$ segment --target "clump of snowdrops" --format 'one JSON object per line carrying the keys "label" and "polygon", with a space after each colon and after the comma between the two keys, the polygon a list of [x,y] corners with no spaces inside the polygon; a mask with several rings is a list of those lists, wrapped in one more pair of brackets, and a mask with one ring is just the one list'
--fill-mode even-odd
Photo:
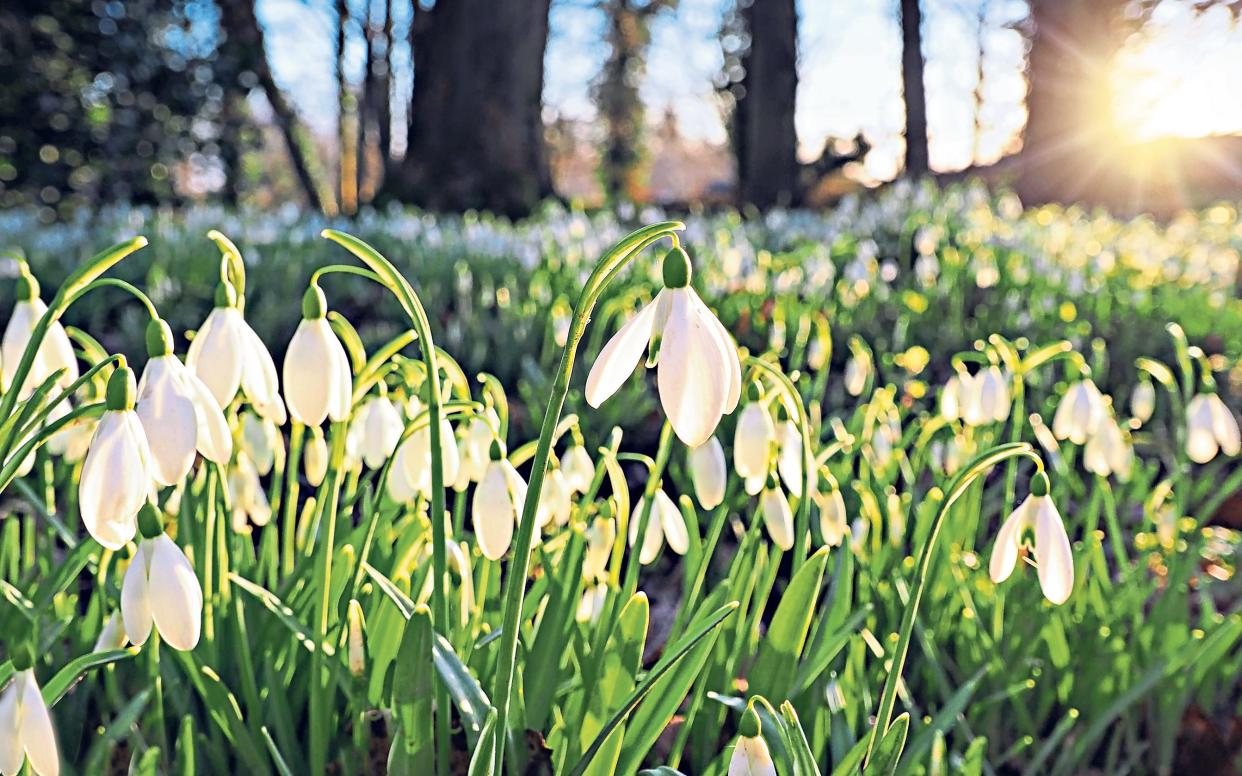
{"label": "clump of snowdrops", "polygon": [[[1201,592],[1231,572],[1230,537],[1203,525],[1242,477],[1229,461],[1242,447],[1235,418],[1216,391],[1221,366],[1170,324],[1171,365],[1144,356],[1128,398],[1105,396],[1106,349],[992,334],[952,355],[941,388],[927,383],[928,351],[878,352],[859,335],[833,374],[834,316],[774,284],[770,292],[783,323],[762,348],[744,348],[696,290],[695,247],[678,222],[661,222],[619,238],[578,281],[577,298],[553,333],[558,355],[536,402],[524,397],[537,437],[516,438],[507,387],[491,373],[468,374],[445,349],[415,287],[374,247],[338,230],[322,233],[350,263],[319,265],[299,280],[300,320],[287,342],[266,342],[251,328],[245,263],[235,244],[216,231],[214,308],[185,344],[140,287],[104,274],[146,242],[137,237],[83,263],[45,304],[31,265],[15,260],[16,305],[0,348],[0,490],[17,505],[1,527],[0,773],[200,772],[293,773],[634,773],[645,767],[694,773],[986,772],[1016,764],[1038,774],[1173,761],[1172,731],[1190,698],[1210,707],[1238,668],[1242,620]],[[603,412],[635,374],[650,371],[662,425],[654,450],[629,448],[624,426],[593,439],[587,418],[562,412],[572,390]],[[145,353],[109,353],[88,333],[60,323],[79,300],[104,294],[141,312]],[[330,301],[359,283],[383,289],[404,316],[388,339],[371,348]],[[870,295],[868,268],[846,265],[842,295]],[[601,298],[613,302],[602,321],[590,322]]]}

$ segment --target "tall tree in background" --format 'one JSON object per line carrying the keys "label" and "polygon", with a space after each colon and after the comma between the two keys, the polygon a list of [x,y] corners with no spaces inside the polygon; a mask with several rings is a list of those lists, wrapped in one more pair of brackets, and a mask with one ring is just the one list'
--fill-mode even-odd
{"label": "tall tree in background", "polygon": [[600,5],[606,20],[606,42],[609,47],[609,55],[593,86],[594,97],[604,129],[604,140],[600,165],[600,175],[605,195],[611,200],[622,198],[636,200],[642,196],[643,183],[641,171],[644,112],[638,88],[646,71],[646,57],[650,42],[650,22],[662,10],[675,6],[676,0],[604,0]]}
{"label": "tall tree in background", "polygon": [[731,138],[737,162],[739,203],[763,207],[796,205],[801,197],[795,116],[797,85],[797,14],[794,0],[742,0],[726,17],[722,33],[725,55],[725,90],[732,100]]}
{"label": "tall tree in background", "polygon": [[439,0],[429,9],[417,8],[411,32],[416,77],[409,113],[407,152],[403,160],[388,171],[384,187],[386,196],[425,207],[444,210],[487,209],[513,217],[525,215],[553,191],[545,150],[542,111],[543,74],[550,0]]}
{"label": "tall tree in background", "polygon": [[905,108],[905,172],[907,176],[917,177],[926,175],[930,169],[927,130],[927,114],[924,78],[925,60],[922,48],[921,26],[922,18],[919,0],[901,0],[900,13],[902,36],[902,77]]}
{"label": "tall tree in background", "polygon": [[226,34],[221,49],[237,63],[240,75],[253,74],[272,108],[275,123],[284,141],[299,188],[309,205],[324,210],[329,202],[316,185],[306,147],[309,140],[296,111],[276,82],[266,55],[263,30],[257,19],[253,0],[218,0],[222,30]]}

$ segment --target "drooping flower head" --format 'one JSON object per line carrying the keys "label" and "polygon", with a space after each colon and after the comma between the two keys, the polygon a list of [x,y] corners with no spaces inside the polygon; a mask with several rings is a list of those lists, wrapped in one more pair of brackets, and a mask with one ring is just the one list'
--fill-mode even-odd
{"label": "drooping flower head", "polygon": [[[665,541],[676,555],[684,555],[689,549],[689,534],[684,518],[680,510],[663,489],[659,488],[655,493],[645,531],[642,536],[639,559],[641,565],[648,565],[656,560]],[[641,521],[647,502],[645,496],[639,498],[630,517],[628,536],[628,540],[631,547],[639,543],[639,534]]]}
{"label": "drooping flower head", "polygon": [[689,450],[688,463],[691,477],[699,503],[705,509],[713,509],[724,500],[727,481],[727,467],[723,449],[717,437],[712,435],[704,444]]}
{"label": "drooping flower head", "polygon": [[139,647],[145,643],[154,627],[163,641],[176,650],[193,650],[200,638],[203,602],[203,596],[197,577],[182,551],[164,531],[163,522],[157,507],[149,502],[141,510],[139,521],[143,537],[124,577],[121,593],[121,610],[126,632],[130,641]]}
{"label": "drooping flower head", "polygon": [[711,436],[723,415],[731,413],[737,405],[741,388],[741,369],[736,347],[730,335],[689,284],[691,272],[689,257],[678,246],[666,254],[663,264],[664,287],[657,296],[619,330],[601,352],[588,375],[585,398],[592,407],[597,407],[619,389],[632,372],[646,349],[649,353],[648,366],[656,366],[660,401],[677,436],[689,447],[701,445]]}
{"label": "drooping flower head", "polygon": [[[1031,493],[1006,519],[997,535],[989,565],[990,578],[996,583],[1003,582],[1012,574],[1022,549],[1028,547],[1035,560],[1041,589],[1048,601],[1060,605],[1068,599],[1074,585],[1074,565],[1070,542],[1060,515],[1049,493],[1049,483],[1046,474],[1039,471],[1032,480]],[[1028,535],[1033,536],[1033,543],[1028,539]]]}
{"label": "drooping flower head", "polygon": [[512,541],[515,526],[526,498],[527,484],[505,456],[499,442],[493,442],[490,452],[490,460],[475,491],[472,507],[472,523],[478,544],[485,557],[491,560],[499,560],[507,552]]}
{"label": "drooping flower head", "polygon": [[[39,284],[23,263],[18,278],[16,296],[17,300],[0,344],[0,384],[6,392],[10,389],[23,355],[33,336],[35,327],[48,309],[39,296]],[[35,389],[59,369],[64,370],[56,382],[58,387],[65,389],[79,377],[79,370],[70,340],[59,321],[53,321],[36,349],[34,359],[18,394],[20,399],[28,399]]]}
{"label": "drooping flower head", "polygon": [[773,543],[782,550],[791,550],[794,544],[794,529],[792,513],[787,499],[776,477],[770,474],[760,497],[760,509],[765,526]]}
{"label": "drooping flower head", "polygon": [[289,411],[294,420],[309,426],[319,426],[328,418],[337,423],[349,419],[352,397],[352,379],[348,357],[326,318],[327,305],[323,292],[318,286],[312,284],[303,296],[303,316],[289,344],[283,366],[284,389]]}
{"label": "drooping flower head", "polygon": [[762,734],[761,726],[752,702],[743,713],[739,728],[739,735],[729,761],[728,776],[778,776],[770,751]]}
{"label": "drooping flower head", "polygon": [[79,486],[79,508],[84,523],[91,536],[107,549],[118,550],[133,538],[137,530],[136,519],[139,510],[146,501],[155,481],[151,451],[143,425],[135,409],[137,391],[132,370],[120,364],[109,378],[106,390],[106,408],[95,430],[83,466]]}
{"label": "drooping flower head", "polygon": [[1198,393],[1187,405],[1187,429],[1186,448],[1189,459],[1197,463],[1204,464],[1214,459],[1219,451],[1228,456],[1235,456],[1242,452],[1242,435],[1235,417],[1216,393]]}
{"label": "drooping flower head", "polygon": [[39,776],[58,776],[60,764],[56,737],[50,714],[33,671],[33,652],[28,646],[23,645],[15,649],[11,658],[15,671],[12,681],[0,693],[0,773],[4,776],[17,776],[28,759],[32,771]]}
{"label": "drooping flower head", "polygon": [[1068,440],[1077,445],[1083,445],[1098,427],[1105,410],[1103,396],[1089,377],[1072,384],[1059,404],[1053,419],[1053,433],[1057,439]]}
{"label": "drooping flower head", "polygon": [[963,421],[972,426],[980,426],[1003,421],[1010,415],[1011,395],[1008,379],[998,366],[992,365],[982,370],[972,378],[962,383],[962,394],[961,415]]}

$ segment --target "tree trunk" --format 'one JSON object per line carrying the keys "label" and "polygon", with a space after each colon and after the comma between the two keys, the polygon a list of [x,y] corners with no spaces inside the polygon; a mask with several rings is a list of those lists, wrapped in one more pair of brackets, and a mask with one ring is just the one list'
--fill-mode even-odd
{"label": "tree trunk", "polygon": [[750,35],[750,47],[741,60],[744,73],[734,112],[734,141],[738,167],[738,198],[740,204],[750,204],[762,208],[795,205],[800,199],[795,112],[797,85],[797,14],[794,0],[755,0],[743,12],[744,23]]}
{"label": "tree trunk", "polygon": [[417,9],[411,34],[414,55],[415,85],[411,106],[406,157],[385,182],[385,195],[435,210],[488,209],[514,218],[526,215],[553,190],[544,147],[542,101],[545,45],[547,41],[549,0],[438,0],[430,9]]}
{"label": "tree trunk", "polygon": [[356,119],[356,100],[350,90],[345,71],[345,53],[350,13],[346,0],[336,0],[337,27],[335,72],[338,104],[338,189],[337,193],[340,211],[345,214],[355,212],[357,208],[357,179],[356,175],[358,159],[356,144],[351,131],[351,114]]}
{"label": "tree trunk", "polygon": [[295,110],[276,83],[266,56],[263,30],[256,17],[252,0],[220,0],[221,24],[227,36],[226,45],[230,46],[242,68],[255,74],[272,108],[275,121],[285,143],[298,186],[309,205],[323,211],[325,203],[321,201],[300,139],[305,133]]}
{"label": "tree trunk", "polygon": [[392,104],[391,83],[391,75],[393,71],[394,26],[392,0],[385,2],[385,18],[382,38],[383,44],[383,55],[379,65],[380,70],[377,75],[378,123],[380,174],[386,169],[386,162],[392,155],[391,142]]}
{"label": "tree trunk", "polygon": [[905,174],[911,177],[925,176],[930,171],[927,129],[927,119],[924,77],[925,61],[922,50],[921,27],[921,12],[919,0],[901,0],[902,56],[902,76],[906,118],[905,125]]}
{"label": "tree trunk", "polygon": [[1027,122],[1022,153],[1022,174],[1016,185],[1019,195],[1027,202],[1067,201],[1104,195],[1107,184],[1097,176],[1105,151],[1111,147],[1108,122],[1101,119],[1109,110],[1108,74],[1111,62],[1124,38],[1116,26],[1125,0],[1059,0],[1031,3],[1034,28],[1028,66]]}

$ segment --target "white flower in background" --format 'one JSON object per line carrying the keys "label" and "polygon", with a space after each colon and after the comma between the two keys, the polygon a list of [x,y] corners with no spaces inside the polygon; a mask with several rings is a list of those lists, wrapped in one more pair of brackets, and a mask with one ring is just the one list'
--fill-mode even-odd
{"label": "white flower in background", "polygon": [[197,452],[218,465],[226,465],[232,454],[232,437],[223,413],[206,385],[172,353],[172,335],[166,322],[154,319],[148,326],[146,336],[149,359],[139,380],[136,411],[150,445],[153,475],[159,486],[170,486],[180,481],[189,472]]}
{"label": "white flower in background", "polygon": [[230,284],[223,282],[217,287],[216,305],[191,342],[187,355],[186,364],[211,392],[221,409],[226,409],[241,390],[260,415],[282,426],[286,419],[285,408],[280,396],[276,368],[266,346],[246,321],[237,305],[236,293]]}
{"label": "white flower in background", "polygon": [[303,297],[303,317],[289,343],[283,366],[283,383],[289,413],[294,420],[309,426],[319,426],[328,418],[335,422],[347,421],[351,412],[352,390],[352,378],[348,356],[326,318],[326,301],[321,290],[312,284]]}
{"label": "white flower in background", "polygon": [[780,424],[778,431],[778,446],[779,452],[777,460],[778,471],[788,490],[794,496],[800,498],[803,490],[804,478],[802,472],[804,455],[802,437],[797,424],[787,419]]}
{"label": "white flower in background", "polygon": [[121,610],[128,639],[139,647],[146,642],[154,625],[163,641],[176,650],[193,650],[198,643],[201,631],[203,596],[198,580],[188,560],[178,546],[164,533],[161,519],[156,508],[148,503],[144,508],[141,520],[144,535],[124,577],[121,593]]}
{"label": "white flower in background", "polygon": [[[488,407],[483,415],[477,415],[473,417],[466,432],[465,455],[459,455],[459,468],[467,468],[471,482],[477,482],[481,479],[490,460],[490,451],[492,442],[496,437],[500,425],[498,416],[494,408]],[[413,413],[408,416],[413,417],[418,413]]]}
{"label": "white flower in background", "polygon": [[1131,444],[1111,414],[1107,414],[1101,421],[1096,431],[1088,440],[1085,447],[1083,460],[1085,468],[1089,471],[1103,477],[1114,474],[1123,481],[1128,479],[1132,467],[1134,456]]}
{"label": "white flower in background", "polygon": [[527,484],[501,451],[499,444],[494,442],[484,474],[475,491],[472,507],[472,523],[478,544],[485,557],[492,561],[499,560],[507,552],[512,541],[515,526],[526,498]]}
{"label": "white flower in background", "polygon": [[1074,565],[1070,542],[1060,515],[1049,493],[1047,474],[1040,472],[1032,480],[1031,493],[1005,520],[998,533],[989,564],[989,573],[993,582],[999,584],[1008,578],[1014,570],[1027,533],[1033,533],[1034,543],[1030,550],[1036,561],[1039,581],[1045,597],[1054,604],[1063,604],[1068,598],[1074,585]]}
{"label": "white flower in background", "polygon": [[[16,302],[0,344],[0,372],[4,392],[9,391],[25,350],[31,340],[36,325],[48,309],[39,297],[39,284],[23,267],[17,283]],[[72,345],[62,325],[57,321],[51,324],[36,351],[34,359],[18,394],[21,400],[29,398],[35,389],[59,369],[65,370],[55,384],[64,390],[79,378],[79,369]]]}
{"label": "white flower in background", "polygon": [[829,489],[817,491],[814,495],[814,500],[818,508],[820,531],[826,546],[840,546],[846,534],[849,530],[844,499],[835,481],[829,481]]}
{"label": "white flower in background", "polygon": [[941,393],[939,406],[941,415],[948,421],[954,421],[962,418],[962,410],[965,403],[965,397],[971,394],[973,390],[972,384],[973,380],[972,376],[967,373],[955,373],[945,384]]}
{"label": "white flower in background", "polygon": [[1090,378],[1079,381],[1070,386],[1057,408],[1052,425],[1054,436],[1058,439],[1067,440],[1077,445],[1083,445],[1096,430],[1105,412],[1103,396]]}
{"label": "white flower in background", "polygon": [[471,457],[469,437],[469,426],[460,424],[455,432],[455,444],[457,449],[458,465],[456,475],[448,485],[456,492],[465,492],[474,480],[474,467]]}
{"label": "white flower in background", "polygon": [[303,451],[303,469],[309,485],[313,487],[319,487],[326,476],[329,462],[329,451],[327,443],[319,426],[314,426],[309,437],[306,441]]}
{"label": "white flower in background", "polygon": [[589,586],[584,590],[575,614],[575,620],[580,623],[593,623],[597,622],[607,599],[608,588],[606,583],[600,582]]}
{"label": "white flower in background", "polygon": [[122,648],[129,642],[121,611],[118,609],[113,611],[106,621],[95,643],[92,651],[97,652]]}
{"label": "white flower in background", "polygon": [[234,465],[229,472],[226,482],[233,510],[233,529],[240,533],[248,532],[250,523],[261,527],[269,524],[272,515],[270,504],[261,482],[259,472],[244,451],[238,451]]}
{"label": "white flower in background", "polygon": [[[641,545],[639,559],[641,565],[648,565],[656,560],[665,540],[673,552],[682,556],[689,550],[689,534],[681,511],[663,489],[657,489]],[[630,517],[628,537],[629,544],[632,548],[638,541],[638,533],[646,501],[645,496],[639,498]]]}
{"label": "white flower in background", "polygon": [[[97,423],[96,419],[81,417],[54,433],[47,441],[46,448],[50,454],[62,457],[65,462],[72,464],[81,461],[86,454]],[[48,424],[53,423],[72,411],[72,403],[67,399],[49,409]]]}
{"label": "white flower in background", "polygon": [[241,413],[241,447],[260,476],[267,476],[277,462],[277,452],[283,449],[281,436],[276,424],[272,421],[249,412]]}
{"label": "white flower in background", "polygon": [[551,523],[557,526],[563,526],[569,522],[572,512],[572,492],[565,481],[565,477],[559,468],[550,468],[546,473],[542,484],[537,512],[537,524],[541,529]]}
{"label": "white flower in background", "polygon": [[[412,433],[400,446],[399,451],[406,478],[415,491],[430,498],[432,484],[431,471],[432,467],[431,438],[430,425],[425,425]],[[457,477],[460,464],[455,434],[447,418],[441,418],[440,433],[441,465],[444,485],[452,484]]]}
{"label": "white flower in background", "polygon": [[844,379],[847,392],[852,396],[859,396],[865,388],[868,372],[867,364],[856,356],[851,356],[847,361],[844,372]]}
{"label": "white flower in background", "polygon": [[752,400],[743,409],[735,428],[733,456],[734,468],[738,475],[745,479],[766,478],[769,470],[769,461],[773,444],[777,442],[776,429],[763,402],[758,400]]}
{"label": "white flower in background", "polygon": [[1006,420],[1010,411],[1011,399],[1009,383],[1005,374],[996,366],[992,365],[982,370],[967,382],[963,384],[963,402],[961,406],[961,417],[968,425],[979,426]]}
{"label": "white flower in background", "polygon": [[657,380],[661,404],[677,436],[689,447],[701,445],[712,435],[722,416],[735,410],[741,390],[741,369],[736,347],[727,331],[690,286],[690,261],[684,251],[675,247],[664,258],[664,289],[614,335],[601,352],[588,375],[585,398],[592,407],[597,407],[618,390],[630,375],[646,349],[650,355],[648,365],[657,365]]}
{"label": "white flower in background", "polygon": [[606,573],[616,535],[616,527],[615,522],[612,518],[596,517],[585,531],[586,547],[583,564],[583,572],[585,579],[594,580],[602,579]]}
{"label": "white flower in background", "polygon": [[1196,463],[1204,464],[1214,459],[1219,451],[1228,456],[1236,456],[1242,449],[1242,438],[1236,418],[1216,393],[1200,393],[1191,399],[1187,407],[1187,433],[1186,448],[1189,458]]}
{"label": "white flower in background", "polygon": [[26,666],[16,671],[13,679],[0,694],[0,773],[4,776],[17,776],[27,758],[33,772],[39,776],[58,776],[60,768],[59,756],[53,724],[29,660],[20,660]]}
{"label": "white flower in background", "polygon": [[1150,380],[1143,380],[1135,386],[1131,396],[1130,407],[1131,415],[1141,423],[1146,423],[1154,413],[1156,401],[1156,388]]}
{"label": "white flower in background", "polygon": [[137,514],[153,488],[153,469],[148,441],[135,407],[136,388],[132,371],[126,366],[118,366],[108,380],[106,395],[106,410],[100,419],[92,439],[83,465],[79,487],[79,508],[84,524],[93,538],[108,549],[119,550],[135,536]]}
{"label": "white flower in background", "polygon": [[595,466],[586,450],[581,443],[575,443],[565,451],[560,460],[561,469],[564,471],[567,483],[572,490],[579,493],[584,493],[588,491],[594,478]]}
{"label": "white flower in background", "polygon": [[794,543],[794,529],[792,513],[788,501],[774,477],[770,478],[760,497],[760,509],[765,526],[772,541],[782,550],[791,550]]}
{"label": "white flower in background", "polygon": [[404,426],[400,413],[395,405],[384,392],[366,401],[360,408],[355,421],[362,430],[359,446],[359,452],[364,463],[369,469],[380,469],[393,454],[400,439]]}
{"label": "white flower in background", "polygon": [[703,444],[688,451],[688,465],[696,496],[703,509],[713,509],[723,502],[727,483],[727,466],[723,449],[717,437],[713,436]]}

